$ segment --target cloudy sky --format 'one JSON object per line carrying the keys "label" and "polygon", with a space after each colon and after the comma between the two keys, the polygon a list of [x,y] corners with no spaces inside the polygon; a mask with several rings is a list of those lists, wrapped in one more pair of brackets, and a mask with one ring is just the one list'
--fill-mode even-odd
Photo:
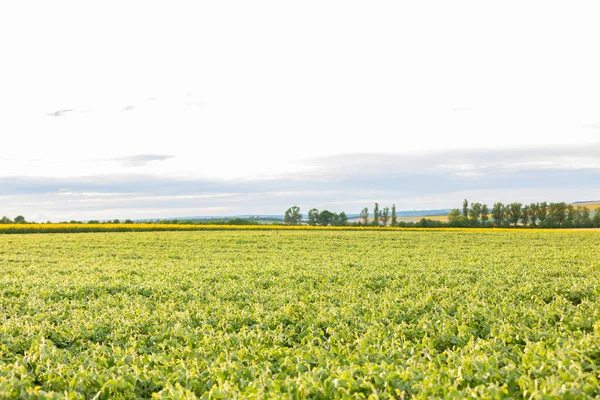
{"label": "cloudy sky", "polygon": [[299,205],[305,212],[313,207],[354,213],[373,202],[396,203],[400,210],[458,207],[465,197],[475,201],[571,201],[600,199],[600,59],[598,55],[600,3],[596,1],[560,2],[549,1],[457,2],[254,1],[184,2],[120,1],[1,2],[0,11],[0,215],[40,220],[171,217],[197,215],[282,214],[289,205]]}

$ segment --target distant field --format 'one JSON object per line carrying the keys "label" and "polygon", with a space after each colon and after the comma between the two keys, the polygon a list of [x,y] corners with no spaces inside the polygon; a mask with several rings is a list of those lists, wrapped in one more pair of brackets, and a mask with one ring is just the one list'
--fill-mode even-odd
{"label": "distant field", "polygon": [[[397,220],[401,222],[418,222],[423,218],[432,220],[439,221],[447,222],[447,216],[413,216],[409,217],[398,217]],[[358,218],[353,219],[349,220],[350,223],[358,222],[362,222],[362,219]],[[369,222],[373,221],[370,217]],[[390,222],[391,224],[391,220],[390,218]]]}
{"label": "distant field", "polygon": [[591,210],[595,210],[598,208],[600,208],[600,202],[588,202],[590,203],[586,203],[572,204],[575,206],[582,206],[587,208]]}
{"label": "distant field", "polygon": [[439,221],[447,222],[447,216],[445,215],[443,216],[424,216],[404,217],[398,218],[399,221],[408,222],[417,222],[421,220],[423,218],[432,220]]}
{"label": "distant field", "polygon": [[304,230],[245,230],[174,232],[92,233],[43,235],[0,235],[0,398],[132,399],[137,398],[324,398],[596,398],[600,396],[600,275],[598,231],[475,230]]}

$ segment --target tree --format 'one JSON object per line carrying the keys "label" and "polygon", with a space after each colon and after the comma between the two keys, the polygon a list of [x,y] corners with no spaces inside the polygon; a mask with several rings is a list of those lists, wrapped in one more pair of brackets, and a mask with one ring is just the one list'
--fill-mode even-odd
{"label": "tree", "polygon": [[348,221],[348,218],[345,212],[342,211],[339,215],[338,218],[338,223],[340,226],[344,226],[347,225]]}
{"label": "tree", "polygon": [[458,221],[461,216],[461,213],[459,209],[455,208],[456,209],[451,210],[447,217],[448,218],[448,222],[451,223]]}
{"label": "tree", "polygon": [[547,202],[543,202],[539,204],[538,212],[539,211],[538,215],[536,215],[540,222],[544,222],[545,219],[548,214],[548,206]]}
{"label": "tree", "polygon": [[530,211],[529,206],[526,205],[522,207],[521,214],[521,219],[524,226],[528,226],[530,219]]}
{"label": "tree", "polygon": [[300,212],[300,208],[296,206],[292,206],[285,212],[284,221],[286,224],[291,225],[298,225],[302,218],[302,214]]}
{"label": "tree", "polygon": [[360,217],[362,221],[363,224],[366,225],[368,224],[369,216],[369,212],[367,207],[366,207],[362,209],[360,213]]}
{"label": "tree", "polygon": [[390,217],[389,215],[390,211],[389,207],[385,207],[382,211],[381,216],[382,223],[384,227],[386,226],[388,222]]}
{"label": "tree", "polygon": [[575,211],[574,219],[573,223],[574,227],[582,228],[586,228],[593,227],[593,224],[590,218],[590,210],[585,207],[578,206]]}
{"label": "tree", "polygon": [[308,212],[308,224],[312,226],[314,226],[318,224],[319,222],[319,213],[318,209],[314,208]]}
{"label": "tree", "polygon": [[7,217],[5,216],[0,219],[0,224],[11,224],[14,222]]}
{"label": "tree", "polygon": [[539,207],[540,209],[539,203],[531,203],[529,206],[529,218],[532,226],[534,227],[538,226],[536,224],[536,219],[538,218],[539,212]]}
{"label": "tree", "polygon": [[23,216],[19,215],[20,216],[15,217],[14,222],[16,224],[21,224],[26,222],[25,218]]}
{"label": "tree", "polygon": [[567,211],[568,207],[566,203],[562,202],[560,203],[550,203],[548,210],[548,215],[552,217],[554,223],[559,226],[563,226],[565,220],[567,216]]}
{"label": "tree", "polygon": [[319,224],[323,226],[327,226],[333,223],[335,215],[335,214],[327,210],[324,210],[320,212],[318,216],[318,220]]}
{"label": "tree", "polygon": [[501,226],[502,222],[503,221],[505,217],[506,207],[500,202],[498,202],[493,205],[492,212],[492,218],[494,219],[494,223],[497,227]]}
{"label": "tree", "polygon": [[373,219],[372,224],[376,226],[380,226],[379,225],[380,212],[378,203],[375,203],[374,208],[373,215]]}
{"label": "tree", "polygon": [[395,204],[392,205],[391,214],[391,222],[392,226],[396,226],[397,224],[397,219],[396,208]]}
{"label": "tree", "polygon": [[481,203],[473,203],[472,202],[471,207],[468,211],[469,217],[473,220],[477,221],[479,219],[481,212],[481,207],[482,207]]}
{"label": "tree", "polygon": [[593,222],[593,226],[597,228],[600,228],[600,208],[596,208],[595,210],[595,214],[592,221]]}
{"label": "tree", "polygon": [[518,223],[521,216],[522,203],[519,203],[515,202],[510,204],[508,209],[510,220],[514,225],[516,227]]}
{"label": "tree", "polygon": [[481,208],[481,212],[480,217],[483,225],[485,225],[487,221],[489,218],[489,210],[487,204],[482,204]]}
{"label": "tree", "polygon": [[469,204],[466,198],[463,203],[463,216],[468,217]]}
{"label": "tree", "polygon": [[575,207],[571,204],[570,203],[567,207],[567,219],[571,224],[573,223],[575,219],[576,211]]}

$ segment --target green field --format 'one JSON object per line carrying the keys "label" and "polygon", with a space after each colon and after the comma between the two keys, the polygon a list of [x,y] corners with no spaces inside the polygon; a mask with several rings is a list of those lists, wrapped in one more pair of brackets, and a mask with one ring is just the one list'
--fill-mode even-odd
{"label": "green field", "polygon": [[587,398],[600,397],[600,232],[488,231],[318,231],[263,231],[229,231],[0,235],[0,398],[277,398],[429,398],[433,397],[530,398]]}

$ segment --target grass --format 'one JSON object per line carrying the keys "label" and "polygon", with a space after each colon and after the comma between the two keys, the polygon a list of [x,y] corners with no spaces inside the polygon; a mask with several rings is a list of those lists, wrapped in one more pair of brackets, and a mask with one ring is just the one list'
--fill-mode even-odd
{"label": "grass", "polygon": [[281,230],[279,237],[272,230],[245,231],[150,232],[0,236],[0,398],[308,398],[428,398],[437,397],[522,398],[583,398],[600,396],[600,267],[598,255],[600,232],[492,230],[411,231]]}

